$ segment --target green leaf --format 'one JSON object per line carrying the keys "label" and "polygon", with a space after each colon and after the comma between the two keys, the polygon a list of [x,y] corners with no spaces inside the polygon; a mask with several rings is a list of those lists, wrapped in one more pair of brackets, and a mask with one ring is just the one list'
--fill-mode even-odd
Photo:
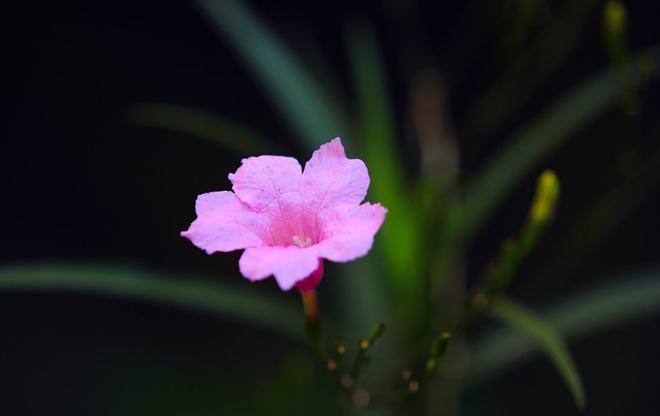
{"label": "green leaf", "polygon": [[[460,223],[457,230],[458,236],[468,242],[500,205],[536,166],[589,123],[619,101],[621,90],[614,71],[606,69],[589,80],[581,84],[539,117],[515,134],[510,142],[486,164],[468,190],[464,203],[460,209]],[[642,88],[656,73],[655,69],[660,61],[660,48],[656,47],[635,56],[631,61],[631,72],[635,88]]]}
{"label": "green leaf", "polygon": [[383,226],[381,239],[390,283],[394,293],[403,301],[420,306],[419,298],[423,281],[420,266],[423,262],[420,258],[421,247],[420,229],[410,195],[404,181],[405,175],[395,140],[394,115],[391,108],[386,79],[376,39],[368,25],[361,22],[349,27],[347,34],[347,44],[351,58],[353,79],[356,90],[360,121],[360,136],[365,158],[370,171],[371,180],[371,193],[376,201],[381,202],[388,210],[388,216]]}
{"label": "green leaf", "polygon": [[512,328],[526,336],[547,354],[569,389],[578,407],[583,409],[586,403],[581,378],[566,344],[559,333],[531,311],[514,301],[500,296],[493,303],[491,310],[493,316]]}
{"label": "green leaf", "polygon": [[302,143],[308,150],[312,150],[333,137],[345,135],[348,131],[346,119],[338,108],[334,108],[324,91],[300,60],[242,1],[234,0],[215,1],[211,0],[195,0],[198,5],[219,32],[230,41],[248,66],[273,98]]}
{"label": "green leaf", "polygon": [[0,291],[42,291],[71,292],[125,298],[165,305],[225,318],[230,318],[285,335],[297,340],[304,340],[302,311],[283,302],[275,300],[254,291],[220,283],[215,279],[186,275],[179,276],[158,273],[137,267],[57,262],[8,265],[0,267]]}
{"label": "green leaf", "polygon": [[249,128],[232,121],[201,110],[164,103],[140,103],[133,106],[129,111],[129,117],[135,122],[144,126],[166,129],[195,136],[226,148],[240,155],[251,155],[257,153],[281,153],[282,149],[271,141],[267,140]]}
{"label": "green leaf", "polygon": [[[622,326],[643,318],[660,314],[660,269],[636,273],[624,274],[613,279],[614,281],[570,297],[562,302],[547,309],[539,315],[564,337],[570,340],[582,338],[604,330]],[[521,364],[538,352],[537,346],[528,338],[509,329],[500,329],[477,338],[473,349],[472,380],[477,382],[493,376],[513,366]]]}

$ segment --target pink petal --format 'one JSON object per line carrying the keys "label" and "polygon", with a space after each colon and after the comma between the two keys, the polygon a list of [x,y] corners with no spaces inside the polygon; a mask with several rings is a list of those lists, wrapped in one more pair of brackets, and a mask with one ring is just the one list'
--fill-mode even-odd
{"label": "pink petal", "polygon": [[259,246],[267,243],[269,237],[267,225],[262,217],[240,201],[232,192],[225,191],[202,194],[197,197],[196,210],[198,217],[191,225],[188,230],[180,234],[189,239],[198,247],[203,249],[209,254],[219,251],[226,252],[249,247]]}
{"label": "pink petal", "polygon": [[271,275],[273,275],[282,290],[289,290],[299,281],[303,280],[315,271],[319,266],[319,260],[313,247],[299,249],[297,246],[274,246],[272,247],[256,247],[246,249],[239,261],[239,267],[243,276],[252,281],[261,280]]}
{"label": "pink petal", "polygon": [[297,160],[291,157],[271,156],[259,156],[257,157],[250,157],[242,160],[242,164],[235,173],[229,174],[229,178],[233,185],[233,189],[238,198],[256,211],[272,210],[277,209],[282,202],[294,203],[300,200],[300,187],[301,167]]}
{"label": "pink petal", "polygon": [[302,192],[309,207],[315,210],[321,210],[341,204],[359,204],[365,198],[369,185],[370,180],[365,163],[358,159],[347,159],[339,137],[323,145],[313,154],[311,159],[306,163],[302,178]]}
{"label": "pink petal", "polygon": [[373,245],[374,236],[384,221],[387,210],[379,204],[366,203],[361,205],[339,205],[322,217],[324,238],[317,246],[319,256],[335,262],[347,262],[366,255]]}

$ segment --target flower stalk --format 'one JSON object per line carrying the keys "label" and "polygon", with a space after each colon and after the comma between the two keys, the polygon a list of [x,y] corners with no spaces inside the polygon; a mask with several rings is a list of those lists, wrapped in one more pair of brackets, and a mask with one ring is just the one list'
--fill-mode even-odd
{"label": "flower stalk", "polygon": [[[560,183],[555,173],[550,170],[545,170],[538,178],[536,192],[526,222],[517,238],[508,238],[503,243],[499,255],[491,265],[484,282],[480,286],[477,293],[487,296],[503,292],[509,285],[513,276],[522,262],[537,244],[547,225],[553,219],[560,193]],[[479,297],[472,300],[481,303]],[[482,299],[487,302],[488,298]]]}
{"label": "flower stalk", "polygon": [[308,291],[300,290],[302,299],[304,311],[308,326],[313,326],[318,324],[318,320],[320,312],[318,300],[315,289],[307,290]]}
{"label": "flower stalk", "polygon": [[305,333],[310,343],[315,350],[320,353],[322,348],[321,341],[321,330],[319,321],[320,311],[316,290],[312,289],[307,290],[299,289],[301,295],[305,318]]}

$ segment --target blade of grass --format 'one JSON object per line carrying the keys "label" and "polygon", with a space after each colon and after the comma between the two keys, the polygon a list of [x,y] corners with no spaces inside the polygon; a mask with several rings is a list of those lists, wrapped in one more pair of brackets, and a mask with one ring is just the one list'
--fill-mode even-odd
{"label": "blade of grass", "polygon": [[383,203],[388,209],[388,217],[383,226],[382,235],[382,242],[392,290],[403,301],[420,305],[419,296],[423,280],[419,265],[423,262],[418,258],[421,251],[419,233],[419,226],[416,222],[416,218],[404,181],[404,171],[397,148],[393,123],[394,117],[390,104],[386,79],[375,35],[364,22],[354,22],[349,28],[346,36],[352,65],[353,75],[359,109],[362,146],[372,180],[371,191],[375,200]]}
{"label": "blade of grass", "polygon": [[143,126],[160,128],[191,135],[208,141],[230,150],[239,155],[282,153],[282,149],[276,144],[248,128],[235,122],[201,110],[165,103],[150,103],[146,102],[137,104],[129,109],[129,118],[134,122]]}
{"label": "blade of grass", "polygon": [[298,57],[241,1],[235,0],[216,1],[212,0],[196,0],[197,4],[216,29],[231,43],[264,87],[268,91],[304,146],[309,150],[315,149],[330,138],[345,135],[348,131],[346,119],[338,108],[333,108],[330,100],[326,99],[324,91]]}
{"label": "blade of grass", "polygon": [[[617,277],[613,282],[570,297],[561,303],[550,307],[540,314],[543,320],[568,340],[583,338],[601,331],[618,327],[647,317],[660,315],[660,269],[641,272],[625,274]],[[538,352],[537,346],[528,338],[510,329],[499,329],[478,338],[474,344],[471,381],[478,382],[494,376],[514,366],[522,364]]]}
{"label": "blade of grass", "polygon": [[[459,240],[469,241],[505,199],[536,165],[575,135],[578,131],[619,101],[621,91],[615,73],[611,70],[606,70],[581,84],[547,111],[517,133],[507,145],[483,167],[469,188],[464,202],[460,208],[460,219],[456,231]],[[660,62],[660,47],[654,47],[634,57],[631,61],[631,66],[635,87],[641,88],[657,73],[656,69]]]}
{"label": "blade of grass", "polygon": [[283,302],[275,300],[254,291],[235,287],[218,282],[217,279],[206,279],[195,276],[179,276],[163,274],[132,266],[124,266],[56,262],[9,265],[0,266],[0,292],[15,291],[40,291],[69,292],[126,298],[189,310],[223,318],[230,318],[281,334],[300,341],[304,341],[302,311]]}
{"label": "blade of grass", "polygon": [[570,353],[569,349],[559,333],[528,309],[515,301],[499,296],[492,304],[491,313],[494,317],[526,337],[548,356],[566,384],[576,403],[579,408],[585,408],[586,401],[580,375]]}

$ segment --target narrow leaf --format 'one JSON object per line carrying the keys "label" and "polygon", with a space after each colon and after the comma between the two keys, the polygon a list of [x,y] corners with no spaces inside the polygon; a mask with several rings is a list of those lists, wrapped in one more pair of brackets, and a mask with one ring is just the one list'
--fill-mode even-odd
{"label": "narrow leaf", "polygon": [[94,264],[63,263],[39,263],[0,266],[0,291],[49,291],[82,293],[124,298],[154,303],[236,320],[285,335],[298,340],[304,340],[302,312],[285,303],[275,300],[251,290],[226,285],[214,279],[188,275],[182,276],[163,274],[132,266],[106,266]]}
{"label": "narrow leaf", "polygon": [[[555,151],[577,132],[618,102],[621,91],[614,70],[605,70],[581,84],[547,111],[517,133],[505,147],[486,164],[470,187],[461,210],[458,234],[463,240],[470,240],[499,206],[539,163]],[[657,72],[649,69],[660,62],[660,47],[656,47],[642,53],[631,59],[631,71],[635,88],[642,88]]]}
{"label": "narrow leaf", "polygon": [[138,124],[149,127],[161,128],[191,135],[211,142],[244,156],[262,153],[281,153],[281,148],[277,145],[261,136],[249,128],[238,123],[201,110],[165,103],[145,103],[135,104],[129,111],[129,116],[131,120]]}
{"label": "narrow leaf", "polygon": [[347,122],[338,109],[332,107],[332,100],[326,99],[324,91],[300,60],[241,0],[196,0],[197,4],[221,35],[228,39],[257,78],[270,94],[304,146],[309,150],[316,149],[319,145],[336,136],[341,136],[347,134]]}
{"label": "narrow leaf", "polygon": [[[616,328],[647,317],[660,315],[660,269],[625,274],[615,277],[612,282],[570,297],[561,303],[547,308],[540,314],[544,321],[548,323],[567,339],[577,339],[587,337],[601,331]],[[476,382],[491,377],[516,365],[520,365],[537,353],[538,349],[534,342],[518,332],[505,328],[501,328],[478,338],[474,344],[471,379]]]}
{"label": "narrow leaf", "polygon": [[375,35],[363,22],[351,25],[347,33],[347,45],[349,49],[360,117],[360,136],[362,146],[372,180],[371,191],[375,200],[383,203],[388,209],[388,217],[383,226],[382,236],[384,259],[387,263],[391,287],[396,295],[406,303],[420,306],[419,297],[422,283],[422,274],[419,266],[422,262],[419,257],[421,253],[418,218],[410,201],[404,180],[405,176],[397,148],[393,123],[395,119],[390,103],[386,79]]}
{"label": "narrow leaf", "polygon": [[500,296],[493,304],[491,311],[494,317],[526,336],[542,350],[550,359],[568,387],[578,407],[583,409],[586,403],[581,378],[566,344],[559,333],[532,312],[518,303]]}

